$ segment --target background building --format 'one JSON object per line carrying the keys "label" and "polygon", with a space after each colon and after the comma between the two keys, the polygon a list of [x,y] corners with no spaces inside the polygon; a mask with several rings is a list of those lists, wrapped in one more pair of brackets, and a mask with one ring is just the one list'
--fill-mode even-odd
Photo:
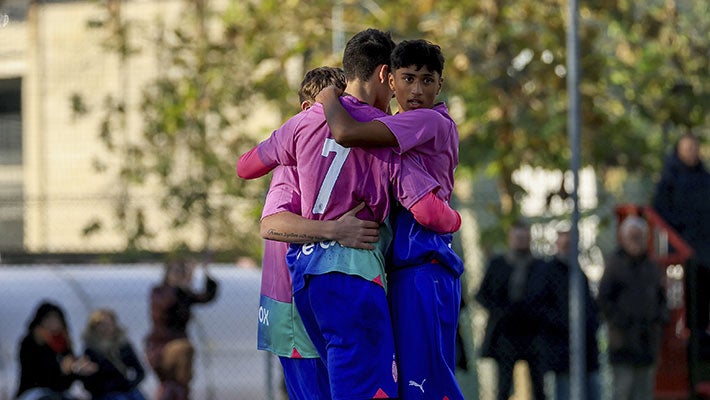
{"label": "background building", "polygon": [[[124,129],[125,139],[140,128],[137,110],[142,83],[154,76],[159,67],[149,51],[122,62],[116,54],[105,50],[106,42],[105,31],[91,28],[105,19],[106,8],[91,2],[35,2],[12,0],[0,4],[0,15],[6,15],[6,25],[0,28],[0,233],[0,252],[70,253],[79,252],[107,252],[121,250],[125,245],[124,240],[108,229],[91,236],[84,235],[84,231],[96,217],[108,216],[112,212],[114,199],[109,194],[113,182],[95,168],[96,160],[106,158],[106,150],[99,139],[101,110],[97,110],[109,93],[119,94],[128,102]],[[137,23],[150,24],[159,14],[163,19],[177,16],[175,2],[126,2],[121,11]],[[80,97],[95,109],[80,118],[75,114],[73,102]],[[150,191],[142,195],[150,197]]]}

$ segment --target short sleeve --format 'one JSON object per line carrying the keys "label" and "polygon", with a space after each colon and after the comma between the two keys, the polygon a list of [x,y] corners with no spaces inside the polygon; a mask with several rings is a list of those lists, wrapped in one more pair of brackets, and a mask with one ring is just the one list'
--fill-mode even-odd
{"label": "short sleeve", "polygon": [[439,183],[425,170],[420,160],[418,155],[408,153],[399,157],[400,167],[397,172],[393,190],[396,198],[406,209],[410,209],[413,205],[428,193],[433,191],[437,191],[440,187]]}
{"label": "short sleeve", "polygon": [[396,138],[399,145],[397,152],[401,154],[405,153],[411,149],[436,140],[442,118],[440,113],[431,109],[418,109],[400,113],[395,115],[378,118],[376,120],[386,125]]}
{"label": "short sleeve", "polygon": [[289,212],[301,214],[301,201],[297,173],[295,167],[279,167],[274,170],[269,191],[267,194],[261,218],[282,212]]}

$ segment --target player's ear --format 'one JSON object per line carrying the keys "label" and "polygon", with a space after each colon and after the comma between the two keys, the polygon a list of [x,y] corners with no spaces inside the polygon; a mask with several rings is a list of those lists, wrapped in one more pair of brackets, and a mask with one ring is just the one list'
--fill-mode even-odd
{"label": "player's ear", "polygon": [[443,77],[439,79],[438,86],[439,84],[438,89],[436,94],[437,96],[439,95],[441,90],[443,86],[444,79]]}
{"label": "player's ear", "polygon": [[388,82],[389,76],[389,69],[387,65],[383,63],[380,67],[378,76],[380,80],[380,82],[384,83]]}
{"label": "player's ear", "polygon": [[395,77],[393,73],[391,71],[388,75],[389,86],[392,91],[395,91]]}
{"label": "player's ear", "polygon": [[308,109],[312,106],[312,103],[310,101],[306,100],[304,100],[301,104],[301,110],[304,111]]}

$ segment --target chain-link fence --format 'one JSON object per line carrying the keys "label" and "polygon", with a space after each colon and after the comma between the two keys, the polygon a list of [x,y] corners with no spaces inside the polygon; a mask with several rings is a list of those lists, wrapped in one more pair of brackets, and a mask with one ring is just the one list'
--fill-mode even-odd
{"label": "chain-link fence", "polygon": [[[69,316],[74,342],[81,343],[80,335],[90,311],[95,308],[106,307],[115,309],[137,349],[142,349],[145,335],[149,326],[148,293],[150,287],[161,279],[161,264],[93,264],[69,265],[54,262],[44,265],[3,265],[0,269],[0,291],[2,319],[0,350],[2,371],[0,396],[11,397],[16,389],[17,360],[17,346],[34,307],[44,298],[54,299],[65,307]],[[260,270],[252,266],[234,264],[215,265],[211,268],[222,285],[217,303],[196,308],[191,331],[196,347],[194,394],[196,399],[279,399],[283,395],[279,362],[267,353],[256,350],[256,332]],[[495,399],[498,375],[495,361],[481,357],[480,351],[489,315],[474,298],[485,272],[485,267],[490,258],[504,250],[504,245],[485,250],[481,247],[481,233],[495,225],[495,220],[483,212],[495,198],[482,196],[487,191],[478,189],[479,198],[472,202],[460,204],[464,223],[455,243],[466,264],[464,279],[464,295],[467,306],[462,309],[461,323],[462,349],[468,362],[459,366],[458,377],[467,399]],[[593,210],[585,210],[580,226],[580,263],[589,279],[591,291],[595,296],[603,268],[603,256],[616,246],[616,221],[613,206],[619,202],[616,198]],[[562,216],[531,216],[532,250],[538,256],[549,260],[555,248],[556,231],[569,222]],[[599,349],[600,377],[602,398],[609,398],[611,382],[607,353],[608,340],[605,325],[601,319],[601,327],[597,333],[595,342]],[[513,399],[531,398],[531,387],[525,363],[520,361],[515,369]],[[72,262],[96,261],[96,251],[88,246],[86,254],[73,253]],[[36,254],[38,259],[61,261],[68,254],[46,252]],[[155,377],[150,374],[142,386],[147,394],[152,395],[156,387]],[[59,205],[91,209],[86,199],[77,203],[64,199]],[[548,373],[544,384],[549,397],[553,395],[554,381]],[[687,359],[665,360],[676,364],[687,363]],[[33,254],[25,252],[23,261],[31,260]],[[533,193],[527,201],[535,201]]]}
{"label": "chain-link fence", "polygon": [[[3,265],[0,269],[0,319],[4,322],[0,327],[0,396],[11,397],[16,389],[17,365],[17,347],[32,311],[42,299],[52,299],[64,306],[68,314],[74,343],[81,343],[80,336],[90,312],[95,308],[106,307],[116,310],[121,323],[125,325],[132,341],[138,349],[143,349],[143,341],[149,327],[148,298],[149,288],[161,279],[161,264],[96,264],[68,265],[55,263],[48,265]],[[194,394],[196,399],[283,399],[281,372],[278,361],[267,353],[256,350],[257,315],[259,294],[260,270],[253,265],[216,264],[209,268],[220,283],[220,295],[215,303],[196,308],[190,331],[196,347]],[[473,298],[480,288],[487,263],[496,252],[486,255],[470,242],[478,223],[464,211],[464,225],[456,243],[467,264],[463,278],[466,307],[462,308],[461,322],[462,350],[468,361],[459,365],[458,377],[467,399],[494,399],[496,394],[497,366],[492,359],[480,357],[481,346],[490,314]],[[615,222],[609,224],[609,228],[589,229],[590,220],[583,220],[581,233],[582,266],[589,278],[591,291],[596,296],[598,282],[603,270],[602,247],[612,248],[616,245]],[[600,388],[603,400],[611,397],[611,376],[608,360],[608,338],[604,320],[600,319],[601,326],[594,342],[599,348],[599,364]],[[533,252],[548,261],[554,248],[554,237],[547,233],[559,226],[559,221],[553,218],[533,223]],[[666,292],[672,310],[680,319],[685,310],[682,285],[683,272],[676,268],[665,271]],[[520,362],[515,366],[513,399],[531,399],[531,386],[526,362]],[[665,332],[678,339],[672,345],[687,346],[683,336],[686,332],[682,326],[674,326]],[[150,373],[142,388],[151,396],[157,387],[155,377]],[[663,360],[677,369],[687,368],[688,358]],[[545,390],[550,397],[554,390],[554,376],[548,373],[545,380]],[[590,232],[596,232],[594,241],[584,237]],[[679,352],[667,353],[675,358]]]}
{"label": "chain-link fence", "polygon": [[[150,371],[143,353],[145,336],[150,328],[149,296],[151,287],[162,280],[162,266],[157,264],[134,264],[130,265],[7,265],[0,268],[0,376],[0,399],[13,399],[17,388],[19,345],[36,308],[43,300],[49,300],[61,306],[66,314],[75,351],[83,350],[82,335],[92,311],[103,307],[114,310],[147,371]],[[259,296],[260,270],[234,265],[210,265],[209,272],[219,284],[216,302],[193,307],[193,317],[188,331],[196,350],[192,394],[194,399],[282,399],[281,389],[280,366],[268,353],[256,350],[257,315]],[[141,387],[148,398],[153,398],[158,383],[153,373],[149,372]],[[201,290],[200,277],[195,277],[194,285]],[[80,383],[73,388],[75,393],[82,393]]]}
{"label": "chain-link fence", "polygon": [[[126,117],[122,124],[128,136],[139,132],[138,110],[144,82],[149,81],[162,67],[149,52],[117,66],[108,61],[105,38],[87,27],[106,23],[105,11],[90,2],[35,2],[34,19],[25,19],[31,2],[16,0],[4,2],[12,21],[0,34],[0,66],[4,67],[0,81],[0,99],[4,107],[0,113],[0,265],[0,304],[0,400],[12,398],[17,384],[17,346],[34,307],[45,297],[55,300],[67,309],[74,342],[78,343],[89,312],[97,307],[113,307],[139,350],[149,326],[148,287],[160,280],[160,264],[86,264],[124,258],[160,260],[164,251],[190,234],[170,229],[159,229],[150,242],[154,253],[122,256],[127,240],[116,228],[139,230],[140,226],[121,226],[114,216],[127,201],[141,201],[147,210],[157,210],[161,201],[149,188],[131,199],[113,196],[115,171],[100,171],[110,157],[100,139],[104,98],[112,94],[126,101]],[[228,399],[283,399],[278,361],[255,348],[260,269],[242,268],[236,263],[212,266],[222,286],[217,303],[196,308],[190,332],[197,348],[193,392],[195,400]],[[457,373],[467,399],[494,399],[497,375],[494,361],[480,357],[480,349],[489,316],[474,299],[490,257],[504,250],[503,242],[486,236],[503,230],[491,209],[500,208],[494,182],[457,182],[457,187],[471,185],[472,189],[457,199],[465,221],[456,243],[466,265],[464,280],[466,307],[461,310],[461,347],[468,360]],[[615,206],[624,203],[648,204],[652,187],[652,176],[636,177],[620,171],[609,183],[589,171],[582,174],[582,222],[580,226],[580,261],[594,295],[604,267],[603,257],[617,245]],[[569,188],[564,189],[563,173],[522,168],[514,179],[529,194],[515,199],[532,222],[533,253],[549,259],[553,251],[556,230],[569,214]],[[179,2],[132,2],[124,4],[130,19],[150,27],[154,15],[176,18]],[[608,337],[603,323],[596,337],[599,353],[602,398],[610,398],[610,376],[607,358]],[[680,269],[666,271],[667,292],[675,311],[683,313],[683,296],[678,294]],[[531,397],[523,362],[514,373],[514,399]],[[257,216],[244,214],[243,231],[257,238]],[[151,396],[157,383],[151,374],[141,387]],[[666,331],[682,340],[686,332],[680,324]],[[145,220],[166,227],[159,214],[148,213]],[[663,361],[680,366],[689,362],[682,357]],[[548,395],[552,392],[553,380],[545,381]],[[261,253],[256,247],[249,256]]]}

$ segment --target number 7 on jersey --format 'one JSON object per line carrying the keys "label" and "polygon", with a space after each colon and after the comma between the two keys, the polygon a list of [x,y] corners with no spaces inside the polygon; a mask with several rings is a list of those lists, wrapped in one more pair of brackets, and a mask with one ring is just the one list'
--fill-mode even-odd
{"label": "number 7 on jersey", "polygon": [[314,214],[323,214],[327,206],[335,184],[347,157],[350,151],[351,150],[340,145],[332,138],[327,138],[324,143],[321,155],[324,157],[328,157],[331,152],[335,153],[335,156],[328,170],[319,190],[312,212]]}

